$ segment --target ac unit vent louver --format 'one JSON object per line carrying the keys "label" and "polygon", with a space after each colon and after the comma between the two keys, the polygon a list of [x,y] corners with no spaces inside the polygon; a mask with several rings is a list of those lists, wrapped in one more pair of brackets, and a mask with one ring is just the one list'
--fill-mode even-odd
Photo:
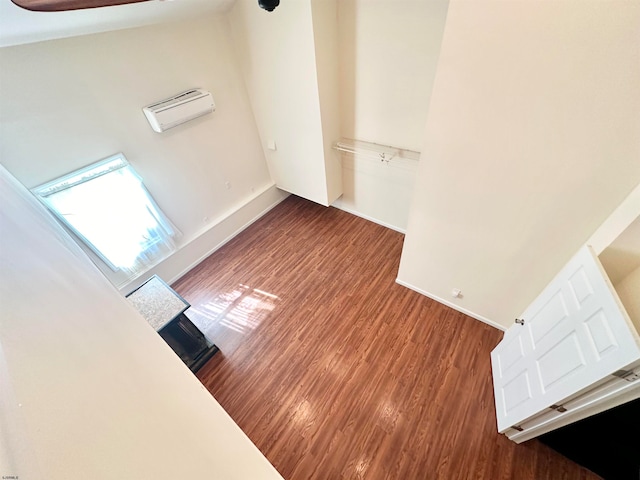
{"label": "ac unit vent louver", "polygon": [[180,93],[168,98],[144,107],[143,111],[153,130],[159,133],[188,121],[212,112],[215,110],[215,104],[210,92],[200,89],[192,89]]}

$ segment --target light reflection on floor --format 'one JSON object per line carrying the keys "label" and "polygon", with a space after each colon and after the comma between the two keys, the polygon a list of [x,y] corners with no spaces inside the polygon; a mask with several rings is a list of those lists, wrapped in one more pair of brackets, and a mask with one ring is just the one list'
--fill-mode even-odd
{"label": "light reflection on floor", "polygon": [[381,426],[387,431],[393,431],[398,420],[398,417],[400,414],[398,407],[395,402],[388,399],[382,399],[378,405],[378,421]]}
{"label": "light reflection on floor", "polygon": [[314,415],[314,411],[311,405],[308,400],[304,399],[292,409],[293,415],[291,421],[299,425],[304,426],[309,424],[313,419]]}
{"label": "light reflection on floor", "polygon": [[276,307],[279,297],[267,292],[243,284],[239,284],[235,289],[222,293],[215,299],[192,305],[187,314],[196,326],[204,333],[207,338],[218,346],[223,352],[235,349],[236,344],[233,340],[246,335],[258,327]]}

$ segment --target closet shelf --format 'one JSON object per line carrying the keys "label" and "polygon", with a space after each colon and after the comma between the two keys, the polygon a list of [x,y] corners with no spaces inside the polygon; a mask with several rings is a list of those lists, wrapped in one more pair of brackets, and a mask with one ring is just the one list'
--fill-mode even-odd
{"label": "closet shelf", "polygon": [[337,151],[373,159],[388,163],[395,159],[402,159],[418,161],[420,157],[420,152],[384,145],[358,140],[346,138],[342,138],[333,144],[333,149]]}

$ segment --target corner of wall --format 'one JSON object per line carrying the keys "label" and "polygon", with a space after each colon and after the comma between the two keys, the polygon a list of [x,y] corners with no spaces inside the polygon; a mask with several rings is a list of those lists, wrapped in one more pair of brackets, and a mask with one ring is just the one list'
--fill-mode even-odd
{"label": "corner of wall", "polygon": [[118,286],[119,290],[125,294],[133,290],[151,276],[156,274],[169,284],[176,281],[241,232],[267,213],[290,195],[277,188],[274,184],[270,184],[240,205],[223,214],[206,229],[185,242],[179,249],[166,259],[148,271],[144,275]]}
{"label": "corner of wall", "polygon": [[503,325],[486,317],[482,316],[444,299],[412,285],[409,283],[397,278],[396,283],[412,290],[453,309],[495,328],[502,331],[506,331],[507,328]]}
{"label": "corner of wall", "polygon": [[634,220],[640,216],[640,184],[638,184],[623,201],[591,236],[586,244],[592,246],[596,254],[600,255],[608,245],[612,243]]}

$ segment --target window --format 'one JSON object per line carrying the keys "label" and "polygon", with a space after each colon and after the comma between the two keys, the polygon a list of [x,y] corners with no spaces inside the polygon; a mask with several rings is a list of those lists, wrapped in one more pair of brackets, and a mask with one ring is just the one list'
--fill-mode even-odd
{"label": "window", "polygon": [[158,207],[146,189],[141,179],[129,164],[123,154],[118,154],[33,189],[33,191],[58,218],[114,271],[122,270],[132,277],[145,271],[175,251],[174,239],[179,233]]}

